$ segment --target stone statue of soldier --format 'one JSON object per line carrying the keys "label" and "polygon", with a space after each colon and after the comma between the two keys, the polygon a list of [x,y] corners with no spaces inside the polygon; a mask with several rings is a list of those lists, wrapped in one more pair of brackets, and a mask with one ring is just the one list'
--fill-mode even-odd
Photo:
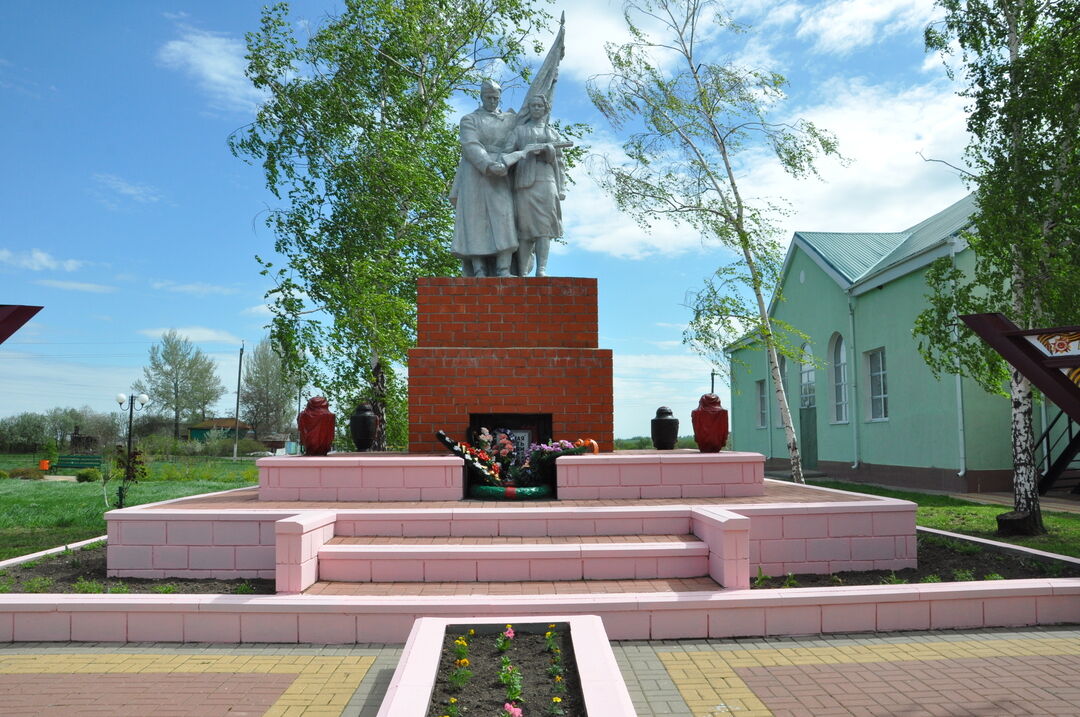
{"label": "stone statue of soldier", "polygon": [[456,209],[455,226],[452,252],[463,260],[463,275],[473,277],[496,276],[511,276],[511,262],[518,244],[514,218],[514,210],[508,168],[501,156],[508,136],[514,127],[515,112],[500,112],[501,86],[488,79],[481,87],[481,107],[461,119],[459,129],[462,156],[458,168],[450,198]]}

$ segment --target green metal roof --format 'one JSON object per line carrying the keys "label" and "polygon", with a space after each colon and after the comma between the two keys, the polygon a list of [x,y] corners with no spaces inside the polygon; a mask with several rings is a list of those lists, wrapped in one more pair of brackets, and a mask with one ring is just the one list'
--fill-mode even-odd
{"label": "green metal roof", "polygon": [[845,233],[831,232],[795,232],[795,238],[800,240],[851,284],[855,284],[926,250],[941,244],[969,225],[976,208],[973,195],[969,195],[940,212],[902,232]]}

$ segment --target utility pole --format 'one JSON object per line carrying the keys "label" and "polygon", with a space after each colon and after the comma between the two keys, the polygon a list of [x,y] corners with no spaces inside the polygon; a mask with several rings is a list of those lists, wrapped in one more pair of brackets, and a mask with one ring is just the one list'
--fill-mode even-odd
{"label": "utility pole", "polygon": [[237,460],[239,429],[239,411],[241,384],[241,376],[244,348],[244,342],[243,339],[239,354],[236,397],[235,412],[234,438],[233,455],[233,460]]}

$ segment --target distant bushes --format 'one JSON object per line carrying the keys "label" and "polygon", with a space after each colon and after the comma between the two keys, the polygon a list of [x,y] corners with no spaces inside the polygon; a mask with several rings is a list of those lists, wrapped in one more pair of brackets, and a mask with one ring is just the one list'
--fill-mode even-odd
{"label": "distant bushes", "polygon": [[44,477],[44,472],[35,467],[22,467],[18,468],[14,468],[9,471],[10,478],[29,479],[38,480]]}
{"label": "distant bushes", "polygon": [[[173,457],[215,456],[220,457],[233,456],[233,440],[223,432],[215,431],[210,433],[208,441],[179,440],[171,437],[158,435],[149,436],[139,440],[138,447],[145,455],[159,457],[166,456]],[[237,454],[242,456],[251,453],[267,451],[265,445],[255,439],[243,438],[237,443]]]}
{"label": "distant bushes", "polygon": [[102,475],[100,470],[96,468],[85,468],[76,472],[76,480],[79,482],[96,482],[102,480]]}

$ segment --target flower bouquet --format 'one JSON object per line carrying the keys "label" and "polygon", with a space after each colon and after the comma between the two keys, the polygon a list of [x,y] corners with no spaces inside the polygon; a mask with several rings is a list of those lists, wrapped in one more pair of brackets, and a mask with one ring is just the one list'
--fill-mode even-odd
{"label": "flower bouquet", "polygon": [[579,441],[579,446],[564,440],[530,445],[527,452],[516,450],[512,438],[512,431],[505,429],[489,430],[483,427],[477,435],[479,447],[451,439],[442,430],[436,433],[438,440],[452,452],[462,457],[473,479],[470,483],[470,495],[479,498],[540,498],[550,495],[555,481],[555,461],[560,456],[584,453],[589,447],[588,443]]}

